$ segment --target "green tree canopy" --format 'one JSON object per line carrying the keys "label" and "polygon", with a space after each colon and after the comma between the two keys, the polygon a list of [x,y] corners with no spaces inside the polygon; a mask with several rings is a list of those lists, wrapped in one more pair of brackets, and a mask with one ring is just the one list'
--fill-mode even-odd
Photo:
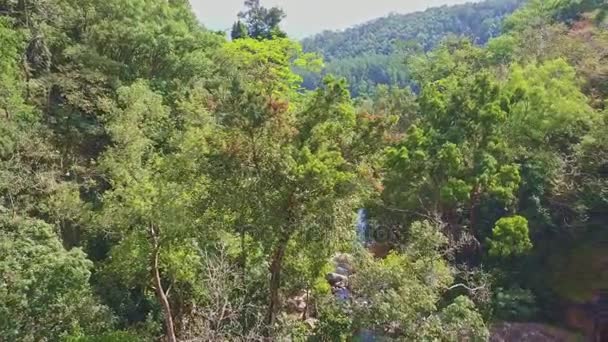
{"label": "green tree canopy", "polygon": [[5,340],[17,340],[30,341],[49,339],[58,340],[75,332],[96,333],[103,332],[111,326],[112,317],[107,308],[100,304],[93,294],[88,284],[93,264],[80,249],[65,250],[53,227],[41,221],[27,219],[19,217],[11,218],[4,214],[0,218],[0,337]]}

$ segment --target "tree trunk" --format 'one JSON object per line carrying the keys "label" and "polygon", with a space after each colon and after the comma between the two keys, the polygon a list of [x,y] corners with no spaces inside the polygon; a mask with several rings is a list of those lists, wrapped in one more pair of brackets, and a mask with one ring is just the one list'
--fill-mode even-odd
{"label": "tree trunk", "polygon": [[470,203],[469,224],[471,232],[476,239],[477,231],[476,227],[477,223],[477,209],[481,193],[480,185],[476,185],[471,193],[470,198],[471,198]]}
{"label": "tree trunk", "polygon": [[270,268],[270,274],[271,274],[269,286],[269,302],[267,314],[267,326],[268,332],[270,332],[276,320],[276,316],[280,307],[279,288],[280,290],[281,274],[283,261],[288,242],[290,237],[289,234],[285,234],[279,241],[276,249],[272,256]]}
{"label": "tree trunk", "polygon": [[158,235],[152,224],[150,227],[150,233],[153,244],[153,251],[151,260],[152,276],[153,276],[154,288],[157,299],[161,305],[163,313],[167,340],[169,342],[177,342],[170,304],[168,298],[164,289],[163,289],[159,267],[159,253],[160,249],[158,241]]}
{"label": "tree trunk", "polygon": [[19,5],[21,12],[23,23],[28,30],[30,29],[30,19],[28,1],[26,0],[19,0]]}
{"label": "tree trunk", "polygon": [[478,207],[480,203],[481,191],[481,187],[478,183],[473,190],[471,194],[471,198],[469,218],[469,227],[474,244],[475,242],[474,248],[471,252],[470,259],[475,258],[479,259],[483,252],[481,243],[479,239],[479,233],[477,227],[478,219],[477,214]]}
{"label": "tree trunk", "polygon": [[247,264],[247,260],[246,239],[245,226],[244,224],[242,228],[240,231],[240,249],[241,247],[240,255],[241,253],[240,257],[242,276],[242,280],[244,284],[245,281],[246,270]]}
{"label": "tree trunk", "polygon": [[266,333],[268,337],[270,337],[276,318],[276,317],[281,305],[280,300],[279,293],[281,282],[281,273],[286,249],[293,232],[294,215],[292,211],[294,207],[294,193],[291,193],[287,202],[286,213],[287,213],[286,218],[287,225],[285,225],[280,233],[275,250],[272,255],[270,266],[269,299],[267,315],[267,322]]}

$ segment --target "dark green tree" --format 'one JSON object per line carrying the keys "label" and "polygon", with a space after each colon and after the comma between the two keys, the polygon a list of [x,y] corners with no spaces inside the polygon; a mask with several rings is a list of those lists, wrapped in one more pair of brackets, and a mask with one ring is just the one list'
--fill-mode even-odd
{"label": "dark green tree", "polygon": [[286,37],[286,33],[281,30],[279,25],[286,15],[283,10],[277,7],[273,7],[269,9],[264,7],[260,4],[260,0],[246,0],[245,3],[246,10],[239,13],[238,16],[246,26],[250,37],[257,39],[271,39],[277,37],[282,38]]}
{"label": "dark green tree", "polygon": [[247,38],[249,37],[248,29],[246,25],[242,22],[240,20],[236,22],[233,25],[231,32],[231,39],[234,40],[238,39]]}

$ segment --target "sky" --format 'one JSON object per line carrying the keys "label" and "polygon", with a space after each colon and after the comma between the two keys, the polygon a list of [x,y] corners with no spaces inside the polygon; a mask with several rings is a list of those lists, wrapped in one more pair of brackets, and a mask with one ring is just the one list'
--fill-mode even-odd
{"label": "sky", "polygon": [[[266,7],[279,6],[286,12],[287,16],[282,25],[283,29],[293,38],[303,38],[325,30],[340,30],[376,18],[388,15],[390,13],[406,13],[423,10],[430,7],[470,2],[472,0],[261,0],[261,4]],[[243,9],[244,0],[189,0],[202,23],[211,30],[228,30],[236,19],[236,14]]]}

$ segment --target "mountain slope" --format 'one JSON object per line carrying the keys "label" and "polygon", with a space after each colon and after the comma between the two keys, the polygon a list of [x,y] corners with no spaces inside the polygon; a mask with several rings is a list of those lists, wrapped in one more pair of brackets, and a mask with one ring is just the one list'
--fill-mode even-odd
{"label": "mountain slope", "polygon": [[[482,2],[432,8],[425,11],[407,14],[394,14],[365,23],[343,31],[326,31],[301,41],[306,52],[320,53],[328,63],[324,73],[331,73],[348,78],[354,96],[368,91],[378,84],[404,84],[408,78],[405,68],[401,67],[397,53],[399,42],[412,42],[429,51],[448,35],[460,35],[469,37],[479,44],[484,44],[490,38],[499,35],[502,20],[523,4],[526,0],[487,0]],[[305,86],[312,87],[318,83],[320,75],[305,74]]]}

